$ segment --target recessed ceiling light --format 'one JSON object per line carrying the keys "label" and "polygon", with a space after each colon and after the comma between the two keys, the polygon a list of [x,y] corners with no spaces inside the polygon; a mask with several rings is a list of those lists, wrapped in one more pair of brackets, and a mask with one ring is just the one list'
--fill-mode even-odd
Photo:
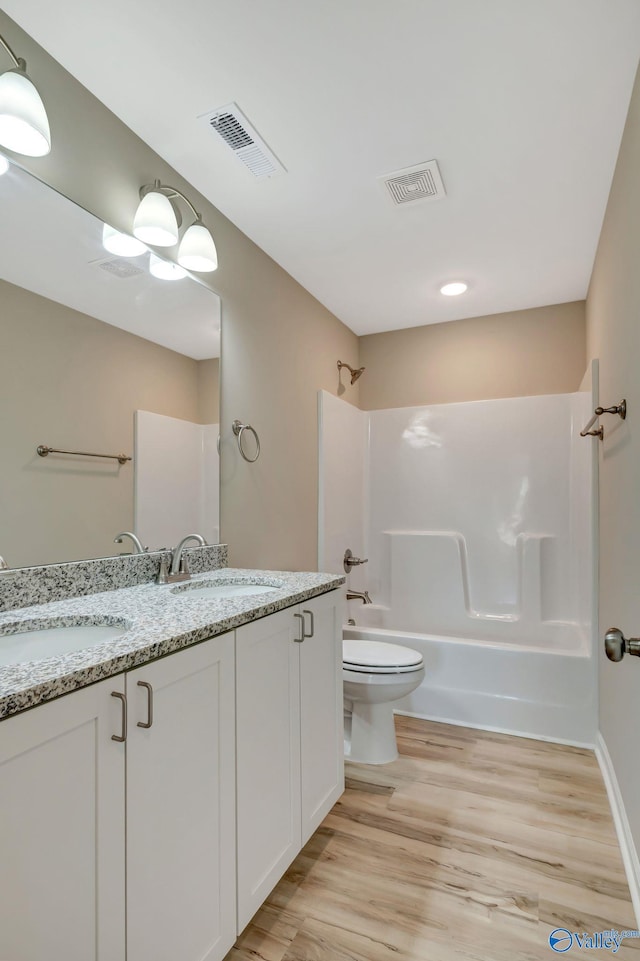
{"label": "recessed ceiling light", "polygon": [[177,264],[172,262],[166,261],[158,257],[154,254],[150,252],[150,258],[149,269],[151,274],[158,279],[169,280],[178,280],[187,276],[187,271]]}
{"label": "recessed ceiling light", "polygon": [[463,282],[453,282],[443,285],[440,289],[440,293],[446,296],[456,296],[462,294],[468,289],[468,285]]}

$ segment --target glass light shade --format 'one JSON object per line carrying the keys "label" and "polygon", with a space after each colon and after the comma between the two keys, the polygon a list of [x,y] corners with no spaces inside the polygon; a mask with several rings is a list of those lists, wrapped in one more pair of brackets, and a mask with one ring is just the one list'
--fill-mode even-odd
{"label": "glass light shade", "polygon": [[187,276],[187,271],[177,264],[164,260],[158,257],[154,254],[150,253],[149,269],[151,274],[158,279],[167,280],[178,280]]}
{"label": "glass light shade", "polygon": [[9,167],[9,162],[4,156],[0,155],[0,176],[4,174],[8,171]]}
{"label": "glass light shade", "polygon": [[104,224],[102,242],[105,249],[115,255],[123,257],[136,257],[145,253],[148,249],[142,242],[131,236],[118,231],[114,228],[107,224]]}
{"label": "glass light shade", "polygon": [[41,98],[35,86],[21,68],[15,68],[0,75],[0,145],[20,154],[31,156],[43,156],[49,153],[51,148],[51,138],[48,118]]}
{"label": "glass light shade", "polygon": [[468,289],[468,285],[463,282],[453,282],[444,285],[440,289],[440,293],[446,296],[456,296],[462,294]]}
{"label": "glass light shade", "polygon": [[178,250],[178,263],[184,268],[197,272],[211,272],[216,270],[218,265],[217,252],[211,233],[202,223],[196,222],[188,228],[183,237]]}
{"label": "glass light shade", "polygon": [[175,245],[178,241],[179,236],[177,219],[172,204],[165,195],[155,190],[151,190],[142,198],[136,212],[133,228],[133,233],[135,237],[144,243],[159,247],[166,247]]}

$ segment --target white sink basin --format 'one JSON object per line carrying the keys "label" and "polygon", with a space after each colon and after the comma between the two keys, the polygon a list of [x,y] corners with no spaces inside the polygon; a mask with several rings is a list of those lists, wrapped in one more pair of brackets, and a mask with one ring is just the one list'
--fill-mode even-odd
{"label": "white sink basin", "polygon": [[173,588],[170,592],[194,600],[204,599],[204,598],[221,600],[270,593],[280,588],[281,584],[239,583],[224,583],[196,582]]}
{"label": "white sink basin", "polygon": [[88,623],[69,626],[39,627],[37,622],[27,621],[15,631],[16,625],[11,625],[12,633],[0,633],[0,667],[29,661],[33,661],[60,656],[95,646],[114,639],[125,633],[128,628],[125,624],[116,626]]}

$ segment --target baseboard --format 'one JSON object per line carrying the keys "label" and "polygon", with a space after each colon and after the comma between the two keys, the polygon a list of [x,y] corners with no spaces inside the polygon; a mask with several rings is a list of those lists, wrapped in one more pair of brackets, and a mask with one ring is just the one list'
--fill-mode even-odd
{"label": "baseboard", "polygon": [[636,918],[636,925],[640,930],[640,863],[628,820],[620,789],[611,758],[602,734],[598,732],[595,752],[606,788],[617,834]]}
{"label": "baseboard", "polygon": [[560,738],[501,727],[472,723],[466,720],[456,719],[401,710],[394,710],[395,714],[461,727],[535,740],[592,750],[596,749],[593,743]]}

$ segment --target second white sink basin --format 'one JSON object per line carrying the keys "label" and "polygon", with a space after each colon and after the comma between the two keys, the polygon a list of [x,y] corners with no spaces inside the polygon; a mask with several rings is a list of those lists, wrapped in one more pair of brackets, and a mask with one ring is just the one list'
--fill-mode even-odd
{"label": "second white sink basin", "polygon": [[171,589],[171,593],[195,600],[208,598],[221,600],[263,594],[275,591],[283,586],[279,581],[271,584],[257,583],[191,582]]}
{"label": "second white sink basin", "polygon": [[276,589],[270,586],[256,585],[230,585],[228,586],[218,586],[204,587],[195,591],[193,597],[230,598],[261,594],[271,592]]}
{"label": "second white sink basin", "polygon": [[10,665],[65,655],[113,640],[125,633],[128,628],[126,624],[111,625],[88,623],[77,624],[68,626],[40,627],[38,621],[26,621],[18,626],[14,624],[10,625],[11,633],[0,633],[0,667]]}

